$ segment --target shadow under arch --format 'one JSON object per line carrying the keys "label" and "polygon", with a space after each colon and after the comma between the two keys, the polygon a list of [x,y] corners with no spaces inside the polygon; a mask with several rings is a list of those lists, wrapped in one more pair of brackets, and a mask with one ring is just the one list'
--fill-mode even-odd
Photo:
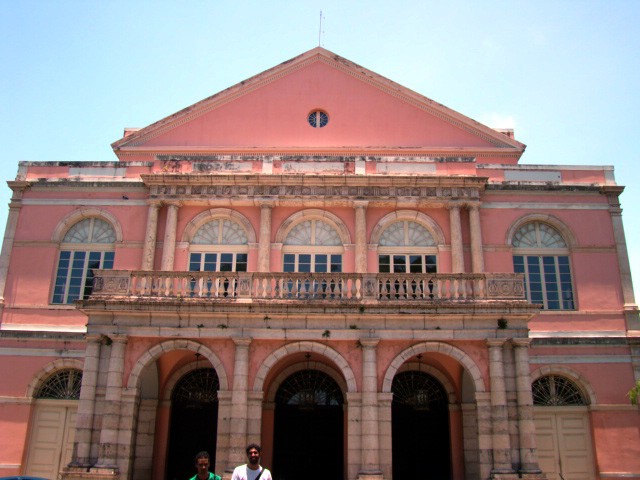
{"label": "shadow under arch", "polygon": [[485,392],[485,384],[480,370],[475,361],[469,355],[459,348],[442,342],[425,342],[411,346],[404,350],[393,359],[385,374],[382,387],[382,393],[391,393],[393,379],[400,368],[408,359],[419,354],[426,353],[439,353],[457,360],[465,369],[470,376],[476,392]]}
{"label": "shadow under arch", "polygon": [[164,354],[176,350],[187,350],[199,353],[210,362],[212,366],[216,371],[219,380],[220,390],[228,390],[228,378],[223,364],[216,354],[208,347],[200,343],[190,340],[170,340],[155,345],[140,356],[135,363],[132,369],[127,382],[127,388],[133,390],[140,388],[141,377],[147,367]]}
{"label": "shadow under arch", "polygon": [[348,363],[340,353],[328,346],[320,343],[309,341],[300,341],[285,345],[277,349],[265,358],[258,369],[254,382],[253,391],[258,392],[263,391],[265,381],[270,370],[276,363],[285,357],[292,354],[302,352],[312,352],[323,356],[333,361],[343,376],[346,383],[348,393],[357,392],[357,387],[354,374]]}

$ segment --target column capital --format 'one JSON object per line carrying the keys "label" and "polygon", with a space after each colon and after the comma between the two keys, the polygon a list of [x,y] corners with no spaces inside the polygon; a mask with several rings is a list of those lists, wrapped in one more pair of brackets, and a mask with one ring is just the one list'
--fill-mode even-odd
{"label": "column capital", "polygon": [[155,199],[147,199],[146,201],[150,208],[151,207],[159,208],[161,207],[163,203],[161,200]]}
{"label": "column capital", "polygon": [[162,204],[168,207],[174,207],[178,208],[183,206],[184,204],[184,202],[180,200],[166,200],[162,202]]}
{"label": "column capital", "polygon": [[489,348],[496,348],[501,347],[505,344],[506,340],[507,339],[486,339],[486,343]]}
{"label": "column capital", "polygon": [[275,199],[271,198],[264,198],[264,197],[255,200],[255,204],[261,208],[271,208],[275,207]]}
{"label": "column capital", "polygon": [[375,348],[381,339],[377,338],[368,338],[362,339],[362,337],[359,341],[363,348]]}
{"label": "column capital", "polygon": [[474,209],[479,209],[482,204],[482,201],[478,201],[480,200],[476,201],[466,202],[465,207],[471,210]]}
{"label": "column capital", "polygon": [[89,333],[85,334],[85,340],[88,342],[93,342],[98,343],[102,342],[104,337],[102,334],[92,333]]}
{"label": "column capital", "polygon": [[105,337],[109,338],[113,343],[120,343],[125,344],[128,342],[129,336],[124,334],[113,334]]}
{"label": "column capital", "polygon": [[354,208],[367,208],[369,203],[369,201],[367,200],[355,200],[352,202]]}
{"label": "column capital", "polygon": [[244,346],[248,347],[251,342],[252,342],[252,338],[250,337],[231,337],[234,342],[236,346]]}
{"label": "column capital", "polygon": [[445,203],[445,208],[448,210],[458,210],[466,205],[467,202],[461,201],[450,201]]}
{"label": "column capital", "polygon": [[512,343],[514,347],[524,347],[526,348],[531,347],[530,346],[532,339],[528,338],[512,338]]}

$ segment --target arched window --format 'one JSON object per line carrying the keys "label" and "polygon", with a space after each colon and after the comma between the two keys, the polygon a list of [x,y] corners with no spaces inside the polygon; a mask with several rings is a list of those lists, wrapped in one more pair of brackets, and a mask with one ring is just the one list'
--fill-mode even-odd
{"label": "arched window", "polygon": [[194,235],[191,242],[189,265],[189,271],[236,272],[247,272],[248,244],[248,234],[240,224],[230,219],[221,217],[210,221],[201,226]]}
{"label": "arched window", "polygon": [[34,397],[40,399],[78,400],[79,400],[82,380],[82,371],[75,369],[64,369],[56,372],[43,382],[36,392]]}
{"label": "arched window", "polygon": [[556,375],[546,375],[535,380],[532,385],[533,401],[534,405],[547,406],[579,406],[588,405],[583,394],[574,382],[564,377]]}
{"label": "arched window", "polygon": [[114,244],[116,240],[116,233],[112,225],[103,219],[93,217],[84,219],[74,224],[66,233],[61,244],[52,302],[58,304],[72,304],[75,300],[88,298],[92,291],[93,285],[93,269],[112,269],[114,262]]}
{"label": "arched window", "polygon": [[340,236],[334,227],[327,222],[317,219],[309,219],[296,224],[288,233],[283,246],[283,272],[296,272],[337,273],[342,272],[342,256],[343,248]]}
{"label": "arched window", "polygon": [[435,240],[429,231],[420,223],[409,220],[400,220],[389,225],[382,233],[379,240],[378,251],[379,273],[437,273],[437,249]]}
{"label": "arched window", "polygon": [[525,224],[516,231],[512,238],[514,269],[514,273],[524,273],[526,286],[527,297],[531,303],[543,305],[543,309],[554,310],[570,310],[575,308],[568,247],[563,237],[558,230],[551,226],[540,222],[531,222]]}

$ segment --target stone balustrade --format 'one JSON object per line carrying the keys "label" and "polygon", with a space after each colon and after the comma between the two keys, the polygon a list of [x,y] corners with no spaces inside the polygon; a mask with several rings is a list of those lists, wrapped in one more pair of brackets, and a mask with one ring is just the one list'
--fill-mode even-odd
{"label": "stone balustrade", "polygon": [[439,273],[435,274],[341,273],[228,272],[146,271],[115,270],[96,270],[92,297],[121,296],[163,298],[224,299],[325,300],[356,301],[371,300],[384,302],[393,301],[467,301],[490,300],[525,300],[523,274],[498,273],[494,274],[462,273],[455,274]]}

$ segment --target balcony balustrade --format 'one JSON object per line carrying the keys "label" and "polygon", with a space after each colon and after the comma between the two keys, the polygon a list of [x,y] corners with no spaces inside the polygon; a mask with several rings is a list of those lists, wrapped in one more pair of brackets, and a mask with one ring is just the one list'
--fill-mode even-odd
{"label": "balcony balustrade", "polygon": [[365,274],[349,273],[286,273],[222,272],[150,271],[109,270],[96,270],[91,298],[118,297],[143,297],[157,299],[188,299],[215,300],[251,299],[255,300],[342,301],[356,302],[370,300],[382,302],[397,301],[424,301],[428,302],[449,301],[525,300],[523,275],[502,273],[470,274],[400,274],[378,273]]}

